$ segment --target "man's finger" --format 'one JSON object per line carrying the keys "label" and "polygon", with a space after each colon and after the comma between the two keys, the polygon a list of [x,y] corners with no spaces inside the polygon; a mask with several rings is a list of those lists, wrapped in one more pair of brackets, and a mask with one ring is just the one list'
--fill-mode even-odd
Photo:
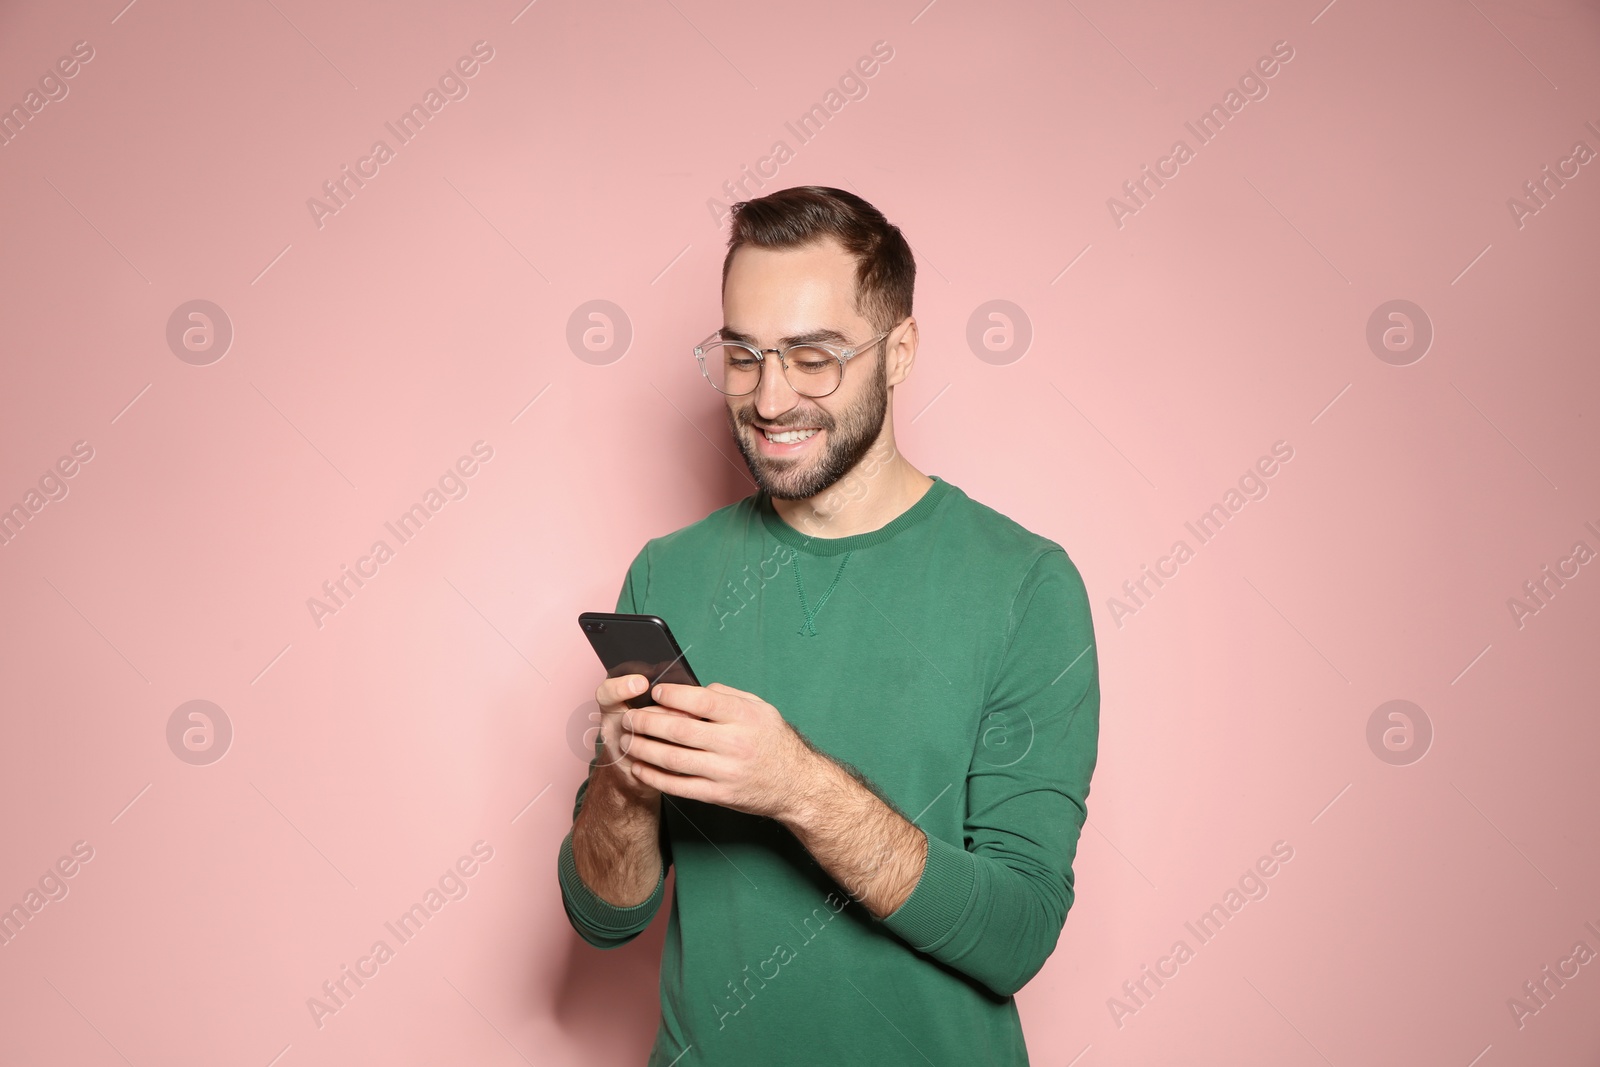
{"label": "man's finger", "polygon": [[709,737],[697,716],[667,708],[652,709],[635,709],[625,713],[623,723],[625,729],[636,735],[653,737],[692,749],[709,750]]}
{"label": "man's finger", "polygon": [[660,683],[652,691],[658,705],[679,710],[712,722],[733,721],[739,717],[746,698],[734,693],[710,688],[674,683]]}
{"label": "man's finger", "polygon": [[615,705],[620,704],[644,691],[649,680],[642,674],[629,674],[606,679],[601,682],[596,691],[596,702],[603,705]]}
{"label": "man's finger", "polygon": [[706,688],[737,695],[744,698],[755,701],[759,701],[762,699],[756,694],[733,687],[720,682],[714,682],[709,684]]}
{"label": "man's finger", "polygon": [[696,714],[702,714],[701,709],[707,701],[708,693],[705,688],[677,683],[658,683],[651,690],[652,697],[658,705]]}

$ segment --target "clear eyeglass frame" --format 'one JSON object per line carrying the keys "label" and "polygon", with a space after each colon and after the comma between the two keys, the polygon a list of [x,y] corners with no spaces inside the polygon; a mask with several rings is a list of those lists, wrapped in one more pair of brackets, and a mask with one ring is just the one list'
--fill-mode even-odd
{"label": "clear eyeglass frame", "polygon": [[[745,342],[722,339],[720,328],[694,347],[694,353],[702,374],[713,388],[723,395],[736,396],[750,395],[758,389],[765,366],[766,353],[776,353],[784,370],[786,381],[798,394],[814,398],[830,395],[841,385],[848,360],[869,350],[889,336],[894,330],[887,331],[859,345],[848,347],[820,342],[811,342],[788,345],[781,349],[761,349]],[[706,349],[713,344],[741,347],[751,353],[759,364],[755,384],[750,389],[740,393],[729,393],[718,386],[712,378],[706,363]],[[830,355],[839,362],[839,376],[833,387],[825,393],[807,393],[800,390],[789,376],[789,366],[786,357],[795,348],[810,348],[820,350]]]}

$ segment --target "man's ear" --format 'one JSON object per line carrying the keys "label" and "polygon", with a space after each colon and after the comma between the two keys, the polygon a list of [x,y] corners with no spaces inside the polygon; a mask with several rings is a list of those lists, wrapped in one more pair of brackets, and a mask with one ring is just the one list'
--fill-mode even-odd
{"label": "man's ear", "polygon": [[887,385],[893,387],[908,377],[914,364],[919,337],[917,321],[912,316],[899,339],[892,338],[885,341],[886,350],[885,354],[887,379]]}

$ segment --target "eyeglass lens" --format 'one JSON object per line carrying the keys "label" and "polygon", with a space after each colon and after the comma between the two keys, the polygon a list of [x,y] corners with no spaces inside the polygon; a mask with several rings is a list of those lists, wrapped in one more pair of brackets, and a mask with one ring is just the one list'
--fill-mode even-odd
{"label": "eyeglass lens", "polygon": [[[702,349],[704,365],[712,384],[720,391],[729,395],[743,395],[756,390],[764,362],[776,362],[770,352],[765,360],[757,360],[748,348],[726,342],[714,342]],[[803,395],[820,396],[832,392],[840,382],[841,367],[838,359],[827,351],[809,346],[798,346],[786,351],[787,379],[792,389]]]}

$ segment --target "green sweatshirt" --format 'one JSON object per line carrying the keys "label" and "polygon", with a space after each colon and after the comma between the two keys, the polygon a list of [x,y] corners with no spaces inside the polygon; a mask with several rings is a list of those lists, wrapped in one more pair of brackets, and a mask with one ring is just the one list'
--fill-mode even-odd
{"label": "green sweatshirt", "polygon": [[[820,750],[855,768],[929,837],[925,869],[907,901],[881,921],[852,901],[788,830],[774,820],[663,794],[662,880],[644,903],[623,909],[598,898],[577,875],[570,832],[559,847],[558,872],[566,913],[583,939],[605,949],[626,943],[647,928],[664,898],[665,865],[677,866],[660,970],[661,1022],[647,1065],[924,1064],[1012,1066],[1029,1062],[1013,994],[1036,974],[1053,950],[1074,897],[1073,864],[1097,754],[1100,688],[1089,601],[1079,571],[1063,549],[937,478],[915,505],[876,531],[838,538],[807,537],[783,521],[761,491],[680,530],[648,541],[628,570],[615,610],[659,615],[668,622],[701,684],[719,681],[766,699]],[[573,817],[582,806],[587,780],[578,788]]]}

